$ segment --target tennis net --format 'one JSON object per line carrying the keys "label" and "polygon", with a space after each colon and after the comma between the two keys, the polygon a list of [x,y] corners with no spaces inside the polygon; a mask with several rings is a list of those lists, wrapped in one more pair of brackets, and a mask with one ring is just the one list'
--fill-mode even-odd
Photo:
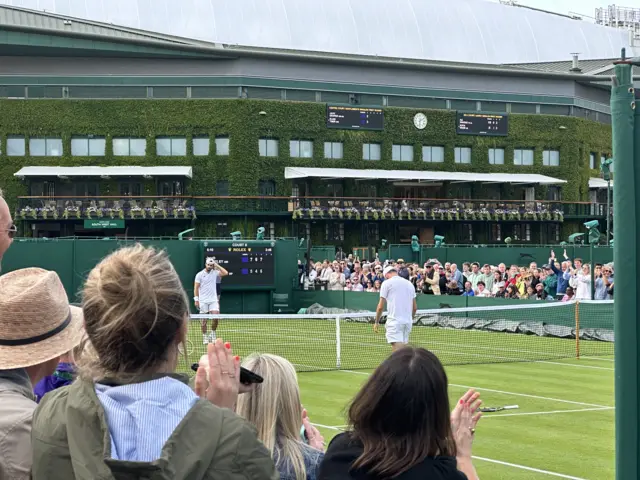
{"label": "tennis net", "polygon": [[[435,353],[445,365],[478,364],[536,361],[586,356],[612,356],[614,351],[613,318],[613,301],[582,301],[467,308],[447,308],[417,311],[410,337],[410,344],[427,348]],[[375,317],[373,312],[355,313],[289,315],[192,315],[186,345],[187,362],[196,362],[207,349],[200,324],[206,319],[207,332],[211,332],[211,319],[218,319],[217,336],[233,344],[234,353],[243,356],[256,352],[280,355],[292,362],[299,371],[310,371],[340,369],[369,369],[377,367],[392,351],[385,338],[384,325],[376,335],[372,327]],[[383,314],[381,324],[385,324],[386,318]]]}

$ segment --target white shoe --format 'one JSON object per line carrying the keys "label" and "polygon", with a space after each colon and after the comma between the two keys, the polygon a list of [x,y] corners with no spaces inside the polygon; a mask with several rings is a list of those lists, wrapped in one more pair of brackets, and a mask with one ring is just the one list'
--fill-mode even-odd
{"label": "white shoe", "polygon": [[203,334],[203,343],[204,345],[208,345],[210,342],[209,340],[210,336],[206,334]]}
{"label": "white shoe", "polygon": [[215,343],[217,338],[216,335],[215,331],[212,331],[209,335],[209,342],[211,343]]}

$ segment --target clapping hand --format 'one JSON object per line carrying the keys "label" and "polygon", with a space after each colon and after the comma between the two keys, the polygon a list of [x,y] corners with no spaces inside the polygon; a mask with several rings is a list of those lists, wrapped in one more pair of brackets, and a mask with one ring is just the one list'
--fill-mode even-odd
{"label": "clapping hand", "polygon": [[240,360],[238,356],[233,356],[230,343],[224,343],[219,337],[214,344],[209,344],[207,351],[208,364],[209,368],[204,365],[200,365],[197,371],[195,381],[195,392],[199,397],[208,399],[212,403],[217,406],[223,408],[233,409],[236,402],[240,387]]}
{"label": "clapping hand", "polygon": [[307,411],[303,407],[302,416],[302,420],[308,442],[311,447],[317,450],[324,452],[325,443],[323,437],[320,433],[311,423],[309,419]]}
{"label": "clapping hand", "polygon": [[481,394],[473,389],[469,389],[461,398],[451,413],[451,425],[459,456],[464,457],[471,457],[471,449],[475,432],[475,428],[482,415],[478,410],[482,402],[479,398]]}

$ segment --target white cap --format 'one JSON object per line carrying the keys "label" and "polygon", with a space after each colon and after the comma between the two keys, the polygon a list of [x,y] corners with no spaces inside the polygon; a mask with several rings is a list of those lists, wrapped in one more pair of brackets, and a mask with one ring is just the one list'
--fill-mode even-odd
{"label": "white cap", "polygon": [[206,260],[206,264],[207,266],[212,265],[214,265],[215,262],[214,261],[212,258],[207,258]]}
{"label": "white cap", "polygon": [[392,266],[386,266],[383,271],[383,275],[386,277],[387,274],[391,272],[397,272],[396,268]]}

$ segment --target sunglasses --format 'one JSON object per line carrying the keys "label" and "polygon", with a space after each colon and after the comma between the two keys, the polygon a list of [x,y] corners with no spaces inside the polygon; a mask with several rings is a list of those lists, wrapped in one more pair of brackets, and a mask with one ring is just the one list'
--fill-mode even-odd
{"label": "sunglasses", "polygon": [[12,224],[9,228],[4,231],[6,231],[9,238],[12,239],[16,236],[17,232],[17,226],[14,224]]}

